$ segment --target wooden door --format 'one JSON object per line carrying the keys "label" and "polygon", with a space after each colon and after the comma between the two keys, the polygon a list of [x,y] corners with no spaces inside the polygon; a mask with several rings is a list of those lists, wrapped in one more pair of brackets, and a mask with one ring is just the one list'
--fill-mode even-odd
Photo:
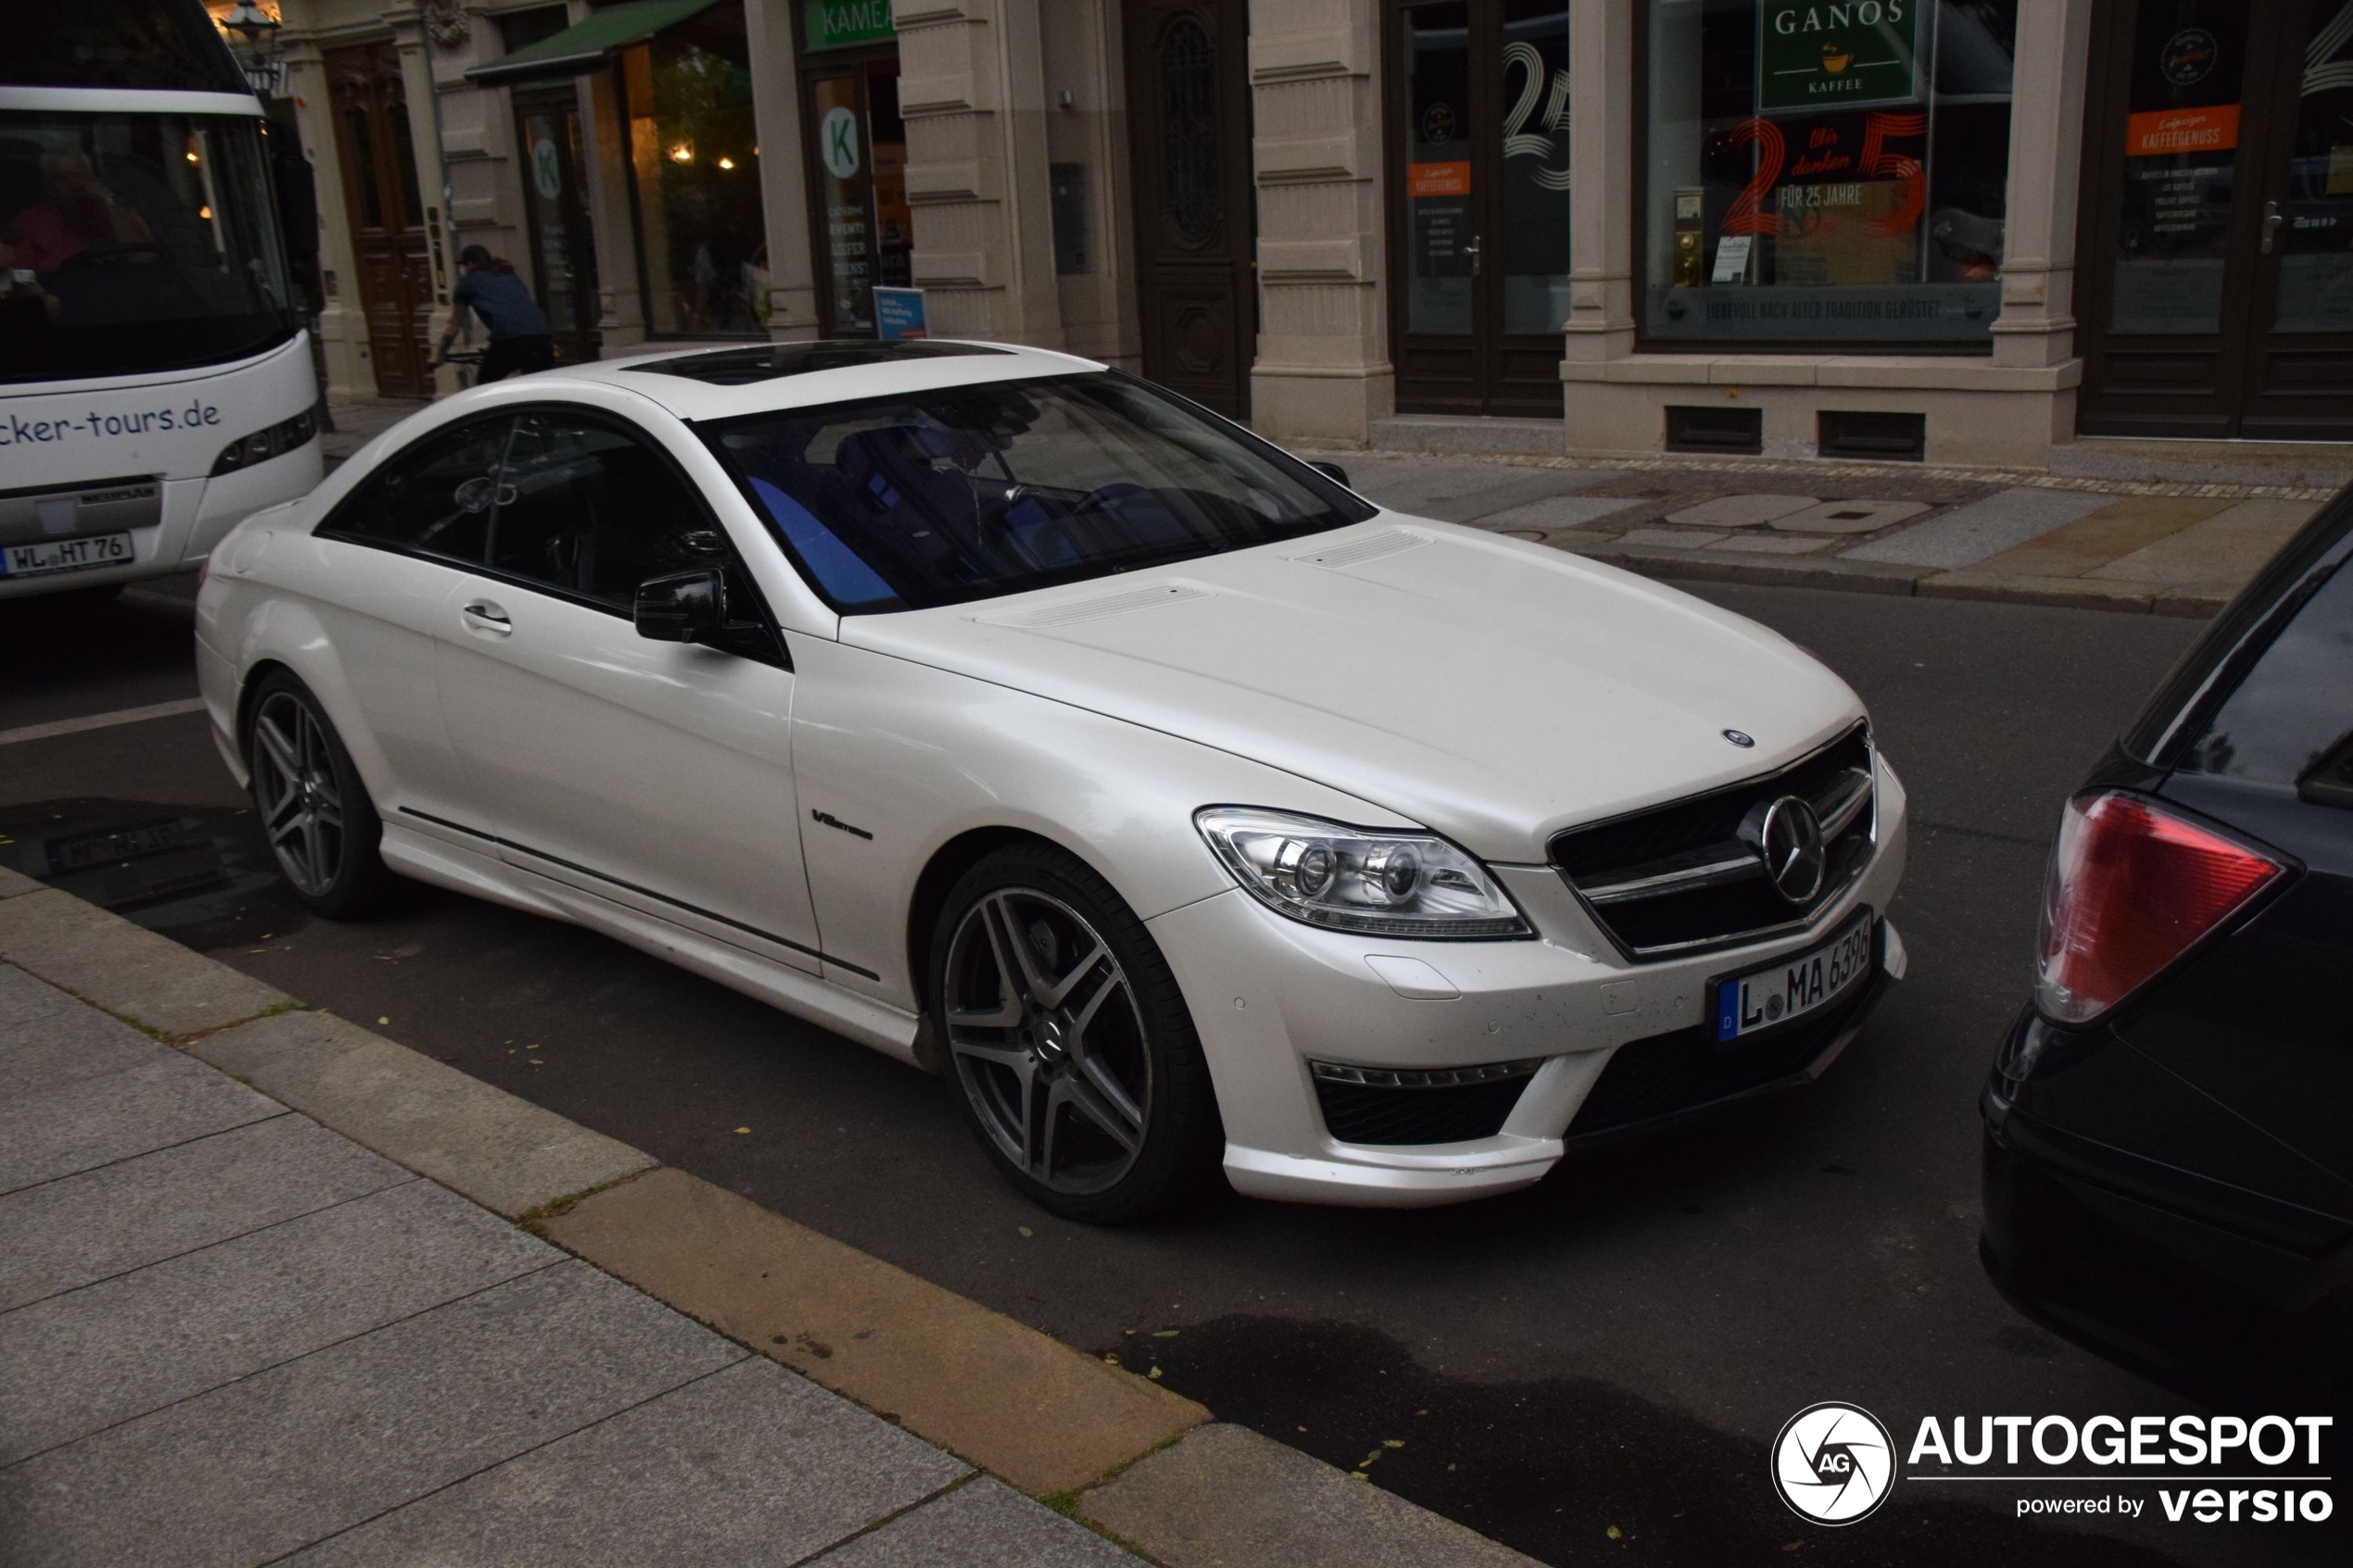
{"label": "wooden door", "polygon": [[1138,284],[1146,377],[1232,418],[1247,419],[1256,332],[1255,213],[1245,0],[1127,0],[1125,27]]}
{"label": "wooden door", "polygon": [[1385,177],[1389,183],[1391,339],[1399,411],[1557,418],[1565,411],[1560,371],[1569,282],[1569,41],[1567,0],[1390,0],[1384,7],[1388,94]]}
{"label": "wooden door", "polygon": [[568,86],[513,94],[535,295],[549,320],[551,336],[560,360],[585,361],[598,358],[600,307],[591,222],[582,181],[580,121],[574,89]]}
{"label": "wooden door", "polygon": [[422,197],[398,54],[389,44],[331,50],[325,56],[346,208],[378,394],[384,396],[424,397],[432,394],[430,335],[434,300],[425,205]]}
{"label": "wooden door", "polygon": [[2076,305],[2084,377],[2078,424],[2085,433],[2169,437],[2353,439],[2353,0],[2293,0],[2254,7],[2226,0],[2116,0],[2097,12],[2086,138]]}

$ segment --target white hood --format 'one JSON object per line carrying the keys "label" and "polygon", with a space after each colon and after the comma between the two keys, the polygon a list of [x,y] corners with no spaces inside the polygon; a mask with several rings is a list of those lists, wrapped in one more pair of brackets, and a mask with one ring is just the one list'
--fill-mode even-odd
{"label": "white hood", "polygon": [[[1861,703],[1843,681],[1780,634],[1676,591],[1575,556],[1452,525],[1386,517],[1307,539],[975,604],[842,620],[844,642],[1052,698],[1268,763],[1424,823],[1491,861],[1537,863],[1557,830],[1756,776],[1828,742],[1861,715]],[[1754,736],[1753,749],[1727,741],[1727,728]]]}

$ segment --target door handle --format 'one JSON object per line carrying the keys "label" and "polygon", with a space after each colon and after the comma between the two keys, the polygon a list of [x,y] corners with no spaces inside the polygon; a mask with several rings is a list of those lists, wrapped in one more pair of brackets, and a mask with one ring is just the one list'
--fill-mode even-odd
{"label": "door handle", "polygon": [[1475,234],[1466,242],[1466,250],[1471,264],[1472,276],[1479,275],[1481,269],[1481,244],[1479,236]]}
{"label": "door handle", "polygon": [[2260,252],[2266,255],[2271,254],[2274,248],[2274,236],[2284,221],[2276,201],[2267,201],[2264,207],[2261,223]]}
{"label": "door handle", "polygon": [[461,610],[461,618],[470,628],[503,636],[510,633],[513,628],[510,619],[502,608],[488,601],[477,600],[465,605]]}

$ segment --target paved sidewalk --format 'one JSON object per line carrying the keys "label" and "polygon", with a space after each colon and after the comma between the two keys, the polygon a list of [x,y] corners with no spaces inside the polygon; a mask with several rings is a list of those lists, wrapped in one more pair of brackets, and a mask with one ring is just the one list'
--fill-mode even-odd
{"label": "paved sidewalk", "polygon": [[374,397],[356,398],[329,398],[329,411],[335,428],[321,434],[321,450],[330,472],[373,437],[398,421],[430,406],[426,401]]}
{"label": "paved sidewalk", "polygon": [[[1082,1565],[1134,1562],[1126,1552],[877,1415],[754,1353],[542,1239],[12,965],[0,964],[0,1559],[13,1564],[318,1563],[824,1562],[829,1568],[967,1562]],[[589,1155],[625,1167],[633,1152],[612,1144]]]}
{"label": "paved sidewalk", "polygon": [[0,1564],[314,1564],[502,1568],[721,1562],[1113,1568],[1141,1554],[1170,1568],[1533,1568],[1511,1550],[1126,1372],[361,1027],[322,1012],[62,891],[0,869]]}
{"label": "paved sidewalk", "polygon": [[1965,596],[2196,616],[2219,610],[2331,494],[2310,485],[2109,480],[1877,464],[1795,463],[1731,459],[1657,459],[1618,464],[1567,458],[1442,457],[1356,451],[1304,454],[1340,462],[1362,495],[1396,509],[1492,530],[1664,576],[1762,582],[1934,596]]}

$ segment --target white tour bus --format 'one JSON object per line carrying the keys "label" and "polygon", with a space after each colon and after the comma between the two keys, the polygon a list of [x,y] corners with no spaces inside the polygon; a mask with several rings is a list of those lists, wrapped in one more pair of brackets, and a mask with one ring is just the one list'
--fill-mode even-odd
{"label": "white tour bus", "polygon": [[199,0],[113,0],[101,6],[40,5],[12,7],[6,49],[0,51],[0,598],[66,590],[110,591],[127,581],[197,565],[229,529],[251,512],[308,492],[322,477],[310,350],[291,296],[264,139],[264,114]]}

